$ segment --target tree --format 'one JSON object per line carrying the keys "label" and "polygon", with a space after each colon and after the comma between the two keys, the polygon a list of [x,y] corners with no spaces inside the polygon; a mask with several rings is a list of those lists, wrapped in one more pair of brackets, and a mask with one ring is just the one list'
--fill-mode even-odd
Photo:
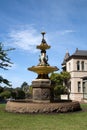
{"label": "tree", "polygon": [[23,82],[21,86],[21,88],[25,93],[29,91],[29,86],[27,82]]}
{"label": "tree", "polygon": [[63,80],[63,86],[65,86],[67,90],[67,93],[70,94],[70,78],[71,76],[69,72],[64,71],[60,73],[62,74],[61,75]]}
{"label": "tree", "polygon": [[20,89],[21,90],[17,90],[16,93],[16,99],[25,99],[25,92],[24,91]]}
{"label": "tree", "polygon": [[2,91],[4,92],[0,93],[0,98],[2,99],[6,99],[11,97],[11,92],[9,91]]}
{"label": "tree", "polygon": [[64,83],[66,87],[70,78],[71,77],[69,72],[65,71],[62,71],[61,74],[62,80],[63,78],[63,83]]}
{"label": "tree", "polygon": [[[8,70],[8,67],[12,67],[11,66],[12,63],[10,57],[9,59],[7,52],[8,54],[8,51],[14,50],[14,48],[4,49],[4,46],[1,42],[0,45],[0,69]],[[4,77],[0,75],[0,84],[4,83],[5,84],[9,86],[11,86],[10,82],[6,79],[4,78],[2,78]]]}
{"label": "tree", "polygon": [[29,93],[28,98],[32,98],[32,96],[33,90],[31,84],[29,87]]}
{"label": "tree", "polygon": [[[0,77],[0,84],[3,83],[9,86],[11,86],[10,81],[9,81],[1,76]],[[1,86],[0,85],[0,87],[1,87]]]}
{"label": "tree", "polygon": [[0,86],[0,93],[4,91],[3,90],[4,88]]}
{"label": "tree", "polygon": [[63,81],[61,74],[57,73],[52,73],[50,76],[50,78],[53,84],[57,85],[58,84],[62,85]]}
{"label": "tree", "polygon": [[70,78],[70,73],[66,72],[62,72],[60,73],[52,73],[50,77],[50,78],[52,82],[52,86],[54,87],[53,91],[54,89],[54,97],[56,97],[60,98],[60,95],[63,94],[68,94],[68,82]]}
{"label": "tree", "polygon": [[30,87],[27,82],[23,82],[21,86],[21,88],[24,92],[25,94],[25,98],[31,97],[30,96],[29,91],[29,87]]}

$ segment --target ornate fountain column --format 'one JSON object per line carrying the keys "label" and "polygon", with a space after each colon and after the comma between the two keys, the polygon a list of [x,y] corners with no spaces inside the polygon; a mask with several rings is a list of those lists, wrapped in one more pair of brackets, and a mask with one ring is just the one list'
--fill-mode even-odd
{"label": "ornate fountain column", "polygon": [[48,63],[48,56],[46,54],[46,50],[50,48],[51,47],[47,44],[45,39],[44,38],[45,32],[40,33],[42,34],[42,40],[40,45],[37,45],[37,49],[40,49],[41,51],[41,53],[39,57],[39,64],[37,66],[33,66],[27,69],[29,70],[37,73],[38,75],[36,79],[32,81],[33,93],[33,101],[36,102],[50,102],[51,96],[50,92],[51,90],[51,82],[49,78],[48,74],[54,71],[56,71],[59,69],[56,67],[50,66]]}

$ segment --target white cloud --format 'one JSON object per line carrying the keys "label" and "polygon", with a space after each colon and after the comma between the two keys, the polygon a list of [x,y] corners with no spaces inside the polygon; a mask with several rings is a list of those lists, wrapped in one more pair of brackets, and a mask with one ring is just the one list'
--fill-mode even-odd
{"label": "white cloud", "polygon": [[[40,34],[40,31],[38,34],[38,31],[32,26],[34,25],[23,25],[25,26],[20,25],[18,26],[17,26],[12,29],[11,30],[8,34],[6,38],[4,43],[6,43],[6,44],[11,46],[12,47],[18,48],[24,50],[26,50],[33,53],[36,52],[37,52],[36,45],[40,44],[42,37]],[[75,33],[75,31],[71,29],[67,29],[63,30],[58,30],[54,32],[49,33],[51,32],[46,33],[48,34],[48,38],[46,37],[47,44],[48,42],[51,43],[52,41],[53,40],[54,42],[53,38],[54,40],[56,36],[61,36],[70,35],[71,33]]]}
{"label": "white cloud", "polygon": [[25,28],[21,28],[23,29],[16,29],[10,30],[12,31],[8,33],[8,38],[4,41],[6,41],[6,43],[10,44],[12,46],[25,50],[29,50],[31,52],[36,52],[36,46],[38,43],[39,45],[41,40],[41,36],[42,35],[38,34],[37,30],[36,30],[33,28],[27,28],[29,29]]}
{"label": "white cloud", "polygon": [[[72,30],[72,29],[65,29],[65,30],[56,30],[55,32],[50,32],[48,34],[49,35],[49,39],[48,40],[50,40],[51,39],[51,41],[56,38],[57,39],[58,37],[65,36],[66,37],[66,34],[68,36],[77,32],[75,30]],[[57,38],[56,37],[57,37]]]}
{"label": "white cloud", "polygon": [[73,30],[63,30],[55,32],[58,33],[60,35],[64,35],[76,32]]}

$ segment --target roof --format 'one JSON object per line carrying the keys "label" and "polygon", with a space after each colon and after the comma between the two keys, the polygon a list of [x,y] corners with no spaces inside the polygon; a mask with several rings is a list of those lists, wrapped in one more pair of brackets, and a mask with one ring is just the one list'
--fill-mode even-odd
{"label": "roof", "polygon": [[87,59],[87,50],[80,50],[76,49],[75,53],[73,53],[70,57],[66,59],[67,61],[71,59],[72,58],[80,58],[85,59],[83,58]]}
{"label": "roof", "polygon": [[66,63],[66,61],[70,56],[69,52],[66,52],[62,65],[65,65]]}
{"label": "roof", "polygon": [[66,52],[62,65],[65,65],[67,61],[71,59],[72,58],[83,58],[81,59],[86,58],[87,60],[87,50],[78,50],[78,47],[75,52],[71,55],[67,52]]}
{"label": "roof", "polygon": [[76,49],[75,53],[71,56],[87,56],[87,50],[80,50]]}

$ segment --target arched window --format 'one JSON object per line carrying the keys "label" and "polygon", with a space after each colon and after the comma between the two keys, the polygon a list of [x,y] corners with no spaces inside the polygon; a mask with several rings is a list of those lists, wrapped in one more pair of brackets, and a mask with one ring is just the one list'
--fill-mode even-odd
{"label": "arched window", "polygon": [[79,72],[80,68],[80,61],[77,61],[77,69]]}
{"label": "arched window", "polygon": [[85,93],[85,87],[86,83],[84,81],[83,83],[83,93]]}
{"label": "arched window", "polygon": [[84,61],[81,62],[81,68],[83,72],[84,70]]}
{"label": "arched window", "polygon": [[81,92],[81,82],[78,82],[78,92]]}

